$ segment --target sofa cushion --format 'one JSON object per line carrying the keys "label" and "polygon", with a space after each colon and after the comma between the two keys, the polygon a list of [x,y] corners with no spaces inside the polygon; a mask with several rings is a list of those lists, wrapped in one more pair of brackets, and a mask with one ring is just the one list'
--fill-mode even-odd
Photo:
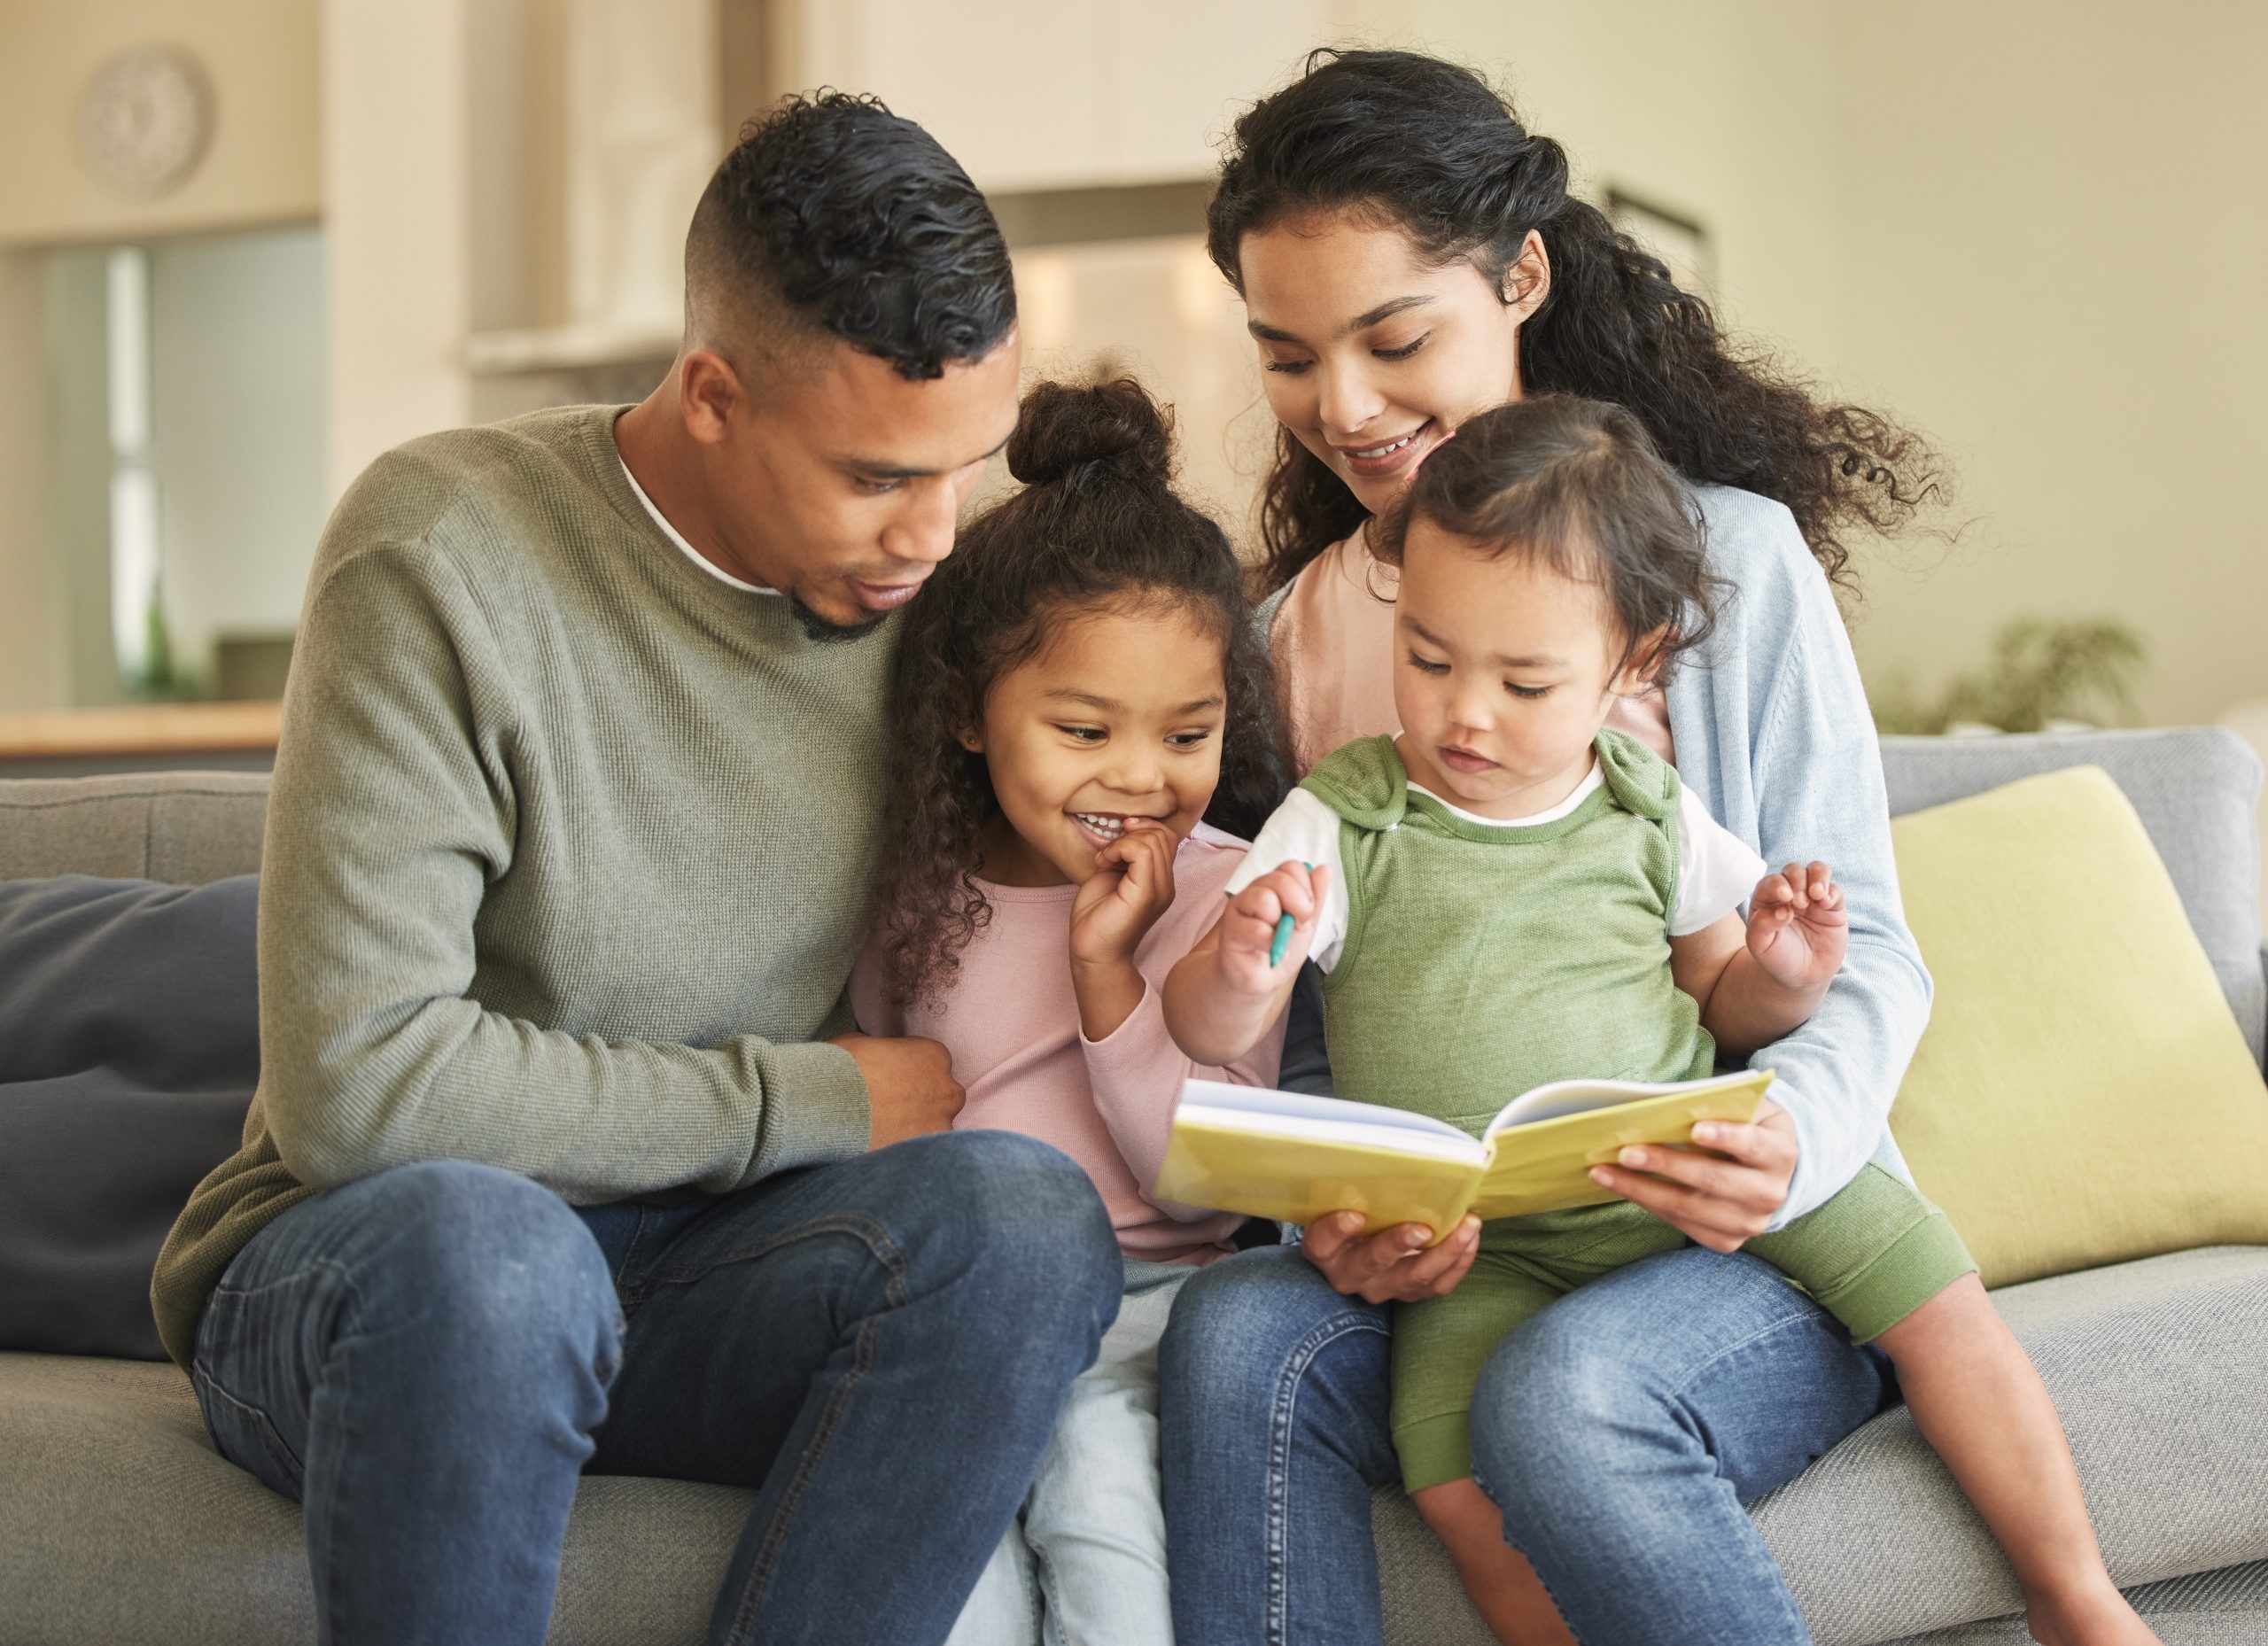
{"label": "sofa cushion", "polygon": [[[2108,1566],[2122,1587],[2268,1558],[2268,1369],[2259,1347],[2268,1341],[2268,1247],[2218,1247],[2177,1254],[2004,1289],[1994,1299],[2053,1394],[2072,1447]],[[2021,1595],[1996,1545],[1902,1407],[1868,1424],[1800,1478],[1752,1510],[1824,1646],[1878,1641],[2017,1611]]]}
{"label": "sofa cushion", "polygon": [[[2063,1417],[2110,1572],[2124,1587],[2268,1560],[2268,1247],[2222,1247],[2180,1253],[2002,1290],[1994,1298],[2040,1370]],[[1782,1564],[1821,1646],[1866,1646],[2006,1615],[2020,1607],[2020,1591],[1989,1534],[1900,1406],[1860,1428],[1798,1479],[1750,1508],[1767,1545]],[[1447,1556],[1397,1488],[1384,1488],[1374,1502],[1389,1646],[1489,1646],[1490,1637],[1459,1591]],[[2265,1592],[2245,1640],[2268,1638]],[[2168,1627],[2165,1640],[2211,1641],[2219,1635]],[[2187,1589],[2168,1586],[2169,1607],[2188,1610]]]}
{"label": "sofa cushion", "polygon": [[1892,833],[1908,920],[1937,983],[1933,1011],[1891,1114],[1891,1128],[1921,1188],[1944,1207],[1975,1254],[1988,1286],[2202,1245],[2268,1241],[2268,1091],[2156,854],[2127,799],[2098,767],[2052,772],[1895,819]]}
{"label": "sofa cushion", "polygon": [[2256,800],[2263,781],[2260,760],[2242,740],[2223,727],[2195,727],[2055,734],[1964,737],[1886,737],[1880,743],[1891,811],[1895,815],[1948,802],[2039,773],[2087,764],[2103,768],[2134,806],[2175,886],[2257,1064],[2268,1037],[2268,979],[2264,979],[2258,887],[2260,862]]}
{"label": "sofa cushion", "polygon": [[[315,1637],[312,1589],[297,1507],[218,1456],[208,1440],[188,1379],[169,1363],[0,1353],[0,1593],[9,1596],[5,1638],[27,1642],[104,1642],[108,1646],[175,1646],[208,1642],[239,1646],[300,1646]],[[753,1495],[730,1487],[629,1478],[588,1477],[579,1486],[566,1542],[550,1646],[693,1646],[704,1640],[711,1607]]]}
{"label": "sofa cushion", "polygon": [[[2129,1598],[2165,1646],[2258,1646],[2268,1635],[2268,1561],[2145,1584],[2129,1591]],[[2033,1646],[2021,1613],[2003,1618],[1902,1638],[1884,1646]]]}
{"label": "sofa cushion", "polygon": [[237,1146],[259,1069],[254,949],[256,879],[249,874],[193,889],[71,875],[0,883],[0,1348],[162,1358],[149,1302],[150,1277],[159,1246],[195,1184]]}
{"label": "sofa cushion", "polygon": [[255,872],[259,866],[269,777],[266,773],[176,772],[58,779],[0,779],[0,881],[79,873],[192,885]]}

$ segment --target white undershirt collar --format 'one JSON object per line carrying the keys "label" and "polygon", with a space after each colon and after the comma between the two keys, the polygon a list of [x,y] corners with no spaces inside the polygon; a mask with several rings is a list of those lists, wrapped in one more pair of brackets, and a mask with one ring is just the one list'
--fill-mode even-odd
{"label": "white undershirt collar", "polygon": [[617,451],[617,460],[633,493],[661,531],[695,565],[712,577],[734,588],[754,594],[777,596],[781,592],[728,574],[699,552],[681,535],[647,494]]}
{"label": "white undershirt collar", "polygon": [[1542,811],[1518,819],[1502,819],[1485,817],[1458,806],[1412,780],[1405,785],[1412,792],[1424,795],[1461,819],[1490,827],[1533,827],[1555,821],[1568,815],[1604,783],[1604,773],[1595,756],[1589,771],[1565,799]]}

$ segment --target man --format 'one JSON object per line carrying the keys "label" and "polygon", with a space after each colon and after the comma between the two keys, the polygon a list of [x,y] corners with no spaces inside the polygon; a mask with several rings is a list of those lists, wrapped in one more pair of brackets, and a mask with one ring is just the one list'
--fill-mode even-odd
{"label": "man", "polygon": [[743,1484],[757,1493],[712,1618],[715,1642],[843,1642],[850,1589],[862,1642],[942,1641],[1030,1479],[1063,1395],[1115,1312],[1120,1264],[1099,1199],[1070,1161],[1023,1137],[949,1130],[961,1098],[941,1046],[855,1036],[840,1005],[879,849],[889,615],[951,549],[956,511],[1014,423],[1018,358],[1009,259],[983,197],[927,135],[867,99],[796,99],[754,128],[716,173],[687,237],[687,331],[668,382],[628,412],[579,407],[416,440],[378,460],[339,503],[310,577],[270,801],[259,934],[263,1074],[240,1152],[200,1185],[159,1259],[153,1302],[223,1454],[301,1502],[324,1640],[538,1643],[546,1633],[568,1512],[582,1468]]}

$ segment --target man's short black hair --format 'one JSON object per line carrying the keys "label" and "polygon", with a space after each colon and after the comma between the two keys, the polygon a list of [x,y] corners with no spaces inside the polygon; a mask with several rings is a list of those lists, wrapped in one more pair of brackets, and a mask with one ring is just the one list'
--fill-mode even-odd
{"label": "man's short black hair", "polygon": [[938,378],[948,361],[980,359],[1006,337],[1017,316],[1009,252],[987,203],[962,169],[922,128],[893,113],[874,97],[824,91],[789,98],[743,128],[740,142],[716,171],[695,214],[687,248],[687,314],[693,341],[717,346],[736,338],[791,344],[793,332],[824,332],[890,362],[905,379]]}

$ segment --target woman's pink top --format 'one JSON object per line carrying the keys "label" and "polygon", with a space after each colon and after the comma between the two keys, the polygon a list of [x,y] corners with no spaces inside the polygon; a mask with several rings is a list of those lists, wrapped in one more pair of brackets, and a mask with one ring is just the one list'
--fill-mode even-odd
{"label": "woman's pink top", "polygon": [[[1270,644],[1297,768],[1303,775],[1334,749],[1359,738],[1401,732],[1394,699],[1394,600],[1399,572],[1371,556],[1365,528],[1322,552],[1293,581],[1271,622]],[[1654,690],[1635,698],[1617,698],[1605,724],[1628,734],[1674,764],[1665,697]]]}
{"label": "woman's pink top", "polygon": [[1104,1041],[1090,1041],[1082,1033],[1068,966],[1068,921],[1077,887],[1014,888],[980,881],[992,915],[961,954],[959,970],[944,996],[906,1009],[885,1001],[878,949],[871,942],[851,974],[850,999],[861,1030],[874,1035],[930,1037],[946,1045],[967,1097],[955,1127],[1021,1131],[1052,1145],[1083,1165],[1100,1193],[1124,1254],[1148,1261],[1206,1262],[1225,1253],[1242,1216],[1151,1200],[1148,1192],[1162,1161],[1183,1081],[1190,1076],[1272,1086],[1278,1072],[1284,1025],[1280,1020],[1247,1057],[1223,1070],[1193,1064],[1173,1043],[1164,1025],[1160,992],[1168,972],[1210,930],[1222,908],[1225,882],[1246,851],[1246,842],[1200,825],[1179,847],[1175,862],[1176,898],[1138,947],[1133,961],[1148,985],[1135,1012]]}

